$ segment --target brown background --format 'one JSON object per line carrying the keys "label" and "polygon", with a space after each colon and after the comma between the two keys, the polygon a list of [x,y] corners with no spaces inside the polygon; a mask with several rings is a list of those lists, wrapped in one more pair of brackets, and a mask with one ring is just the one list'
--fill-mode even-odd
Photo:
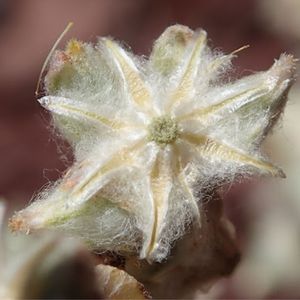
{"label": "brown background", "polygon": [[[23,207],[41,187],[51,180],[55,180],[66,167],[66,162],[57,141],[48,129],[48,116],[38,104],[34,95],[37,79],[42,65],[54,42],[70,20],[74,22],[73,28],[67,35],[66,39],[74,37],[87,41],[95,41],[97,36],[110,35],[127,43],[137,54],[148,55],[154,39],[169,25],[180,23],[195,28],[202,27],[208,32],[209,44],[228,52],[250,43],[250,48],[240,53],[234,62],[237,67],[236,76],[248,74],[254,70],[267,69],[281,52],[293,52],[296,43],[293,38],[273,31],[270,24],[265,20],[258,8],[258,1],[250,0],[178,0],[104,0],[100,1],[92,0],[54,0],[48,1],[32,0],[16,1],[0,1],[0,168],[0,195],[5,198],[10,209]],[[230,282],[224,295],[235,297],[234,291],[230,290]],[[241,217],[231,213],[236,223],[244,223]],[[283,296],[289,296],[288,290]]]}

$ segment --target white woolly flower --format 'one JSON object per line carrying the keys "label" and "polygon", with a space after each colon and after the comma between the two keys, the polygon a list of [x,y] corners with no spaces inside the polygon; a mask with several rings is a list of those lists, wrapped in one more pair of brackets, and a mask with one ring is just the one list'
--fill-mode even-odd
{"label": "white woolly flower", "polygon": [[14,216],[11,222],[12,229],[33,230],[44,228],[54,228],[80,237],[88,242],[94,249],[116,251],[120,253],[139,253],[140,258],[145,258],[149,261],[160,261],[166,258],[174,241],[182,236],[190,224],[200,225],[201,205],[207,189],[214,188],[224,182],[232,181],[236,175],[261,175],[284,176],[283,172],[261,155],[260,146],[264,138],[277,119],[286,101],[286,93],[293,80],[294,62],[292,56],[283,54],[268,71],[254,74],[231,83],[222,84],[221,76],[228,67],[235,52],[227,55],[213,53],[206,43],[206,32],[202,30],[193,31],[184,26],[176,25],[166,29],[156,42],[148,61],[134,56],[113,40],[102,37],[96,46],[75,41],[70,41],[65,51],[56,51],[45,81],[47,95],[38,101],[51,112],[56,126],[74,148],[75,163],[53,188],[42,193],[34,203]]}

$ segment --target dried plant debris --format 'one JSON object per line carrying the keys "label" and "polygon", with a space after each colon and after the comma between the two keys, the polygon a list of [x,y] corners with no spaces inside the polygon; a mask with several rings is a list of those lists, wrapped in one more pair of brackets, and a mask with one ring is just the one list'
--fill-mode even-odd
{"label": "dried plant debris", "polygon": [[272,163],[261,153],[260,146],[282,111],[286,101],[287,92],[294,79],[294,58],[290,55],[282,54],[269,70],[251,75],[233,82],[226,81],[226,74],[237,51],[226,55],[208,48],[205,30],[194,31],[184,26],[176,25],[167,28],[154,44],[153,50],[148,60],[135,56],[111,38],[100,38],[96,46],[71,39],[64,51],[58,50],[54,53],[44,82],[46,95],[38,100],[42,106],[50,111],[55,125],[61,134],[73,146],[75,160],[73,165],[57,183],[43,191],[29,207],[15,214],[10,223],[11,228],[16,231],[34,231],[44,228],[62,231],[85,240],[90,247],[102,251],[113,251],[126,256],[135,255],[150,262],[160,262],[166,259],[175,241],[183,237],[189,228],[201,225],[203,216],[202,205],[208,189],[212,190],[239,177],[266,175],[284,177],[283,171]]}
{"label": "dried plant debris", "polygon": [[145,263],[139,263],[134,259],[127,259],[125,269],[138,280],[144,283],[147,290],[151,291],[151,295],[156,299],[189,299],[194,298],[199,290],[206,292],[217,279],[231,274],[240,259],[240,255],[235,242],[235,233],[232,225],[223,214],[221,198],[216,194],[207,202],[203,204],[201,208],[203,212],[201,222],[201,228],[196,227],[177,242],[171,253],[169,259],[164,263],[150,265]]}
{"label": "dried plant debris", "polygon": [[140,283],[133,277],[129,275],[124,271],[112,266],[106,265],[99,265],[96,267],[96,271],[98,278],[98,285],[101,289],[102,294],[107,296],[108,299],[151,299],[150,294],[145,290],[144,286]]}

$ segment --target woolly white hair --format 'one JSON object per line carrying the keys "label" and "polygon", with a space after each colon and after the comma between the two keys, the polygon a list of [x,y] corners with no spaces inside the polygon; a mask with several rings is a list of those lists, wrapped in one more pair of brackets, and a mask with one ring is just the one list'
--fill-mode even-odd
{"label": "woolly white hair", "polygon": [[101,251],[109,250],[124,253],[136,253],[150,261],[160,261],[166,258],[174,242],[184,234],[190,224],[201,226],[201,205],[207,188],[216,188],[221,182],[233,180],[237,176],[261,175],[284,176],[283,172],[264,158],[260,151],[260,145],[280,114],[286,101],[286,95],[294,76],[294,61],[291,55],[282,54],[269,70],[257,73],[230,83],[222,83],[222,78],[236,52],[227,55],[213,52],[206,44],[206,32],[202,30],[193,31],[182,25],[168,27],[155,43],[148,61],[132,55],[118,43],[108,38],[101,38],[95,46],[72,40],[64,51],[55,51],[45,82],[47,95],[39,100],[42,106],[51,112],[55,126],[74,148],[75,162],[62,179],[50,189],[45,191],[27,208],[16,214],[12,221],[12,228],[31,230],[43,228],[54,228],[82,238],[94,249]]}

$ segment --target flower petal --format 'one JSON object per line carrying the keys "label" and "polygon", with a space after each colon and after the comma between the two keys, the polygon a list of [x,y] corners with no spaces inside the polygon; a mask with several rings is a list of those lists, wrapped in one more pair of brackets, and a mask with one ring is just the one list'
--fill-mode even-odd
{"label": "flower petal", "polygon": [[200,226],[201,218],[198,203],[199,198],[198,201],[194,195],[194,191],[187,179],[187,177],[185,173],[183,162],[183,158],[186,154],[187,153],[182,153],[182,147],[178,147],[178,145],[174,145],[175,156],[177,160],[176,176],[177,176],[179,182],[181,187],[185,194],[191,208],[191,210],[193,214],[194,220],[197,225]]}
{"label": "flower petal", "polygon": [[166,223],[166,217],[168,210],[170,192],[172,187],[171,153],[170,155],[171,150],[168,146],[168,149],[162,150],[158,153],[157,158],[153,165],[151,173],[151,189],[152,193],[153,211],[150,213],[153,214],[152,222],[150,230],[150,234],[145,241],[143,245],[143,249],[141,251],[141,258],[146,258],[150,261],[154,260],[159,260],[159,254],[155,252],[159,249],[160,245],[159,240],[161,238],[161,234],[164,228],[164,224]]}
{"label": "flower petal", "polygon": [[188,100],[192,98],[195,94],[196,90],[195,91],[194,81],[196,77],[198,69],[199,64],[201,61],[201,55],[204,50],[206,46],[206,39],[207,33],[203,30],[199,30],[201,31],[195,32],[194,42],[189,53],[188,57],[185,61],[185,64],[182,69],[180,73],[181,73],[178,80],[176,89],[172,93],[171,91],[171,96],[167,103],[166,109],[167,111],[177,104],[184,100]]}
{"label": "flower petal", "polygon": [[[129,114],[125,111],[123,111],[122,118],[110,107],[104,104],[93,107],[89,104],[67,98],[55,96],[46,96],[38,100],[43,107],[52,113],[54,123],[61,133],[74,147],[78,145],[81,149],[81,144],[86,143],[90,139],[90,144],[106,136],[115,134],[117,136],[124,134],[128,135],[128,131],[140,128],[141,131],[145,130],[144,125],[138,123],[138,120],[135,115]],[[136,122],[135,124],[131,123],[133,118]]]}
{"label": "flower petal", "polygon": [[200,156],[218,160],[222,160],[225,162],[231,161],[243,166],[249,166],[253,167],[258,170],[262,173],[266,173],[277,177],[286,177],[282,170],[277,167],[273,166],[272,164],[257,157],[249,155],[241,151],[223,143],[206,136],[185,133],[182,136],[183,139],[192,145],[196,147],[200,155]]}
{"label": "flower petal", "polygon": [[109,158],[104,157],[100,161],[100,155],[94,152],[99,158],[96,164],[92,156],[87,159],[75,164],[65,175],[62,181],[56,186],[50,192],[46,190],[41,196],[41,200],[35,202],[24,210],[19,212],[13,219],[11,223],[16,230],[34,230],[44,228],[48,226],[56,226],[71,220],[75,217],[80,215],[85,208],[86,203],[92,203],[102,205],[96,202],[103,201],[102,197],[99,201],[93,201],[103,186],[109,182],[112,178],[116,177],[119,170],[127,166],[134,158],[136,153],[143,144],[143,140],[139,139],[130,146],[127,145],[111,154]]}
{"label": "flower petal", "polygon": [[[84,122],[89,123],[95,123],[99,125],[105,126],[111,129],[120,129],[128,127],[130,125],[118,120],[109,119],[111,118],[99,114],[97,111],[91,111],[87,105],[81,102],[66,98],[62,97],[50,96],[46,96],[38,100],[43,107],[55,114],[60,115],[68,119],[77,119]],[[102,105],[101,109],[102,111],[106,108]]]}
{"label": "flower petal", "polygon": [[288,90],[292,83],[294,78],[294,61],[292,56],[288,55],[282,55],[268,71],[249,76],[239,80],[231,85],[214,89],[211,93],[206,95],[203,99],[202,107],[198,108],[194,107],[189,107],[186,103],[186,108],[191,113],[185,113],[177,119],[181,121],[190,120],[195,120],[199,121],[201,125],[205,127],[207,132],[223,140],[227,140],[242,148],[248,149],[253,144],[261,143],[262,139],[274,124],[280,114],[287,99],[286,97]]}
{"label": "flower petal", "polygon": [[186,51],[188,46],[193,42],[193,38],[194,32],[186,26],[179,25],[175,25],[167,28],[160,36],[155,42],[151,55],[149,59],[149,64],[151,71],[157,72],[161,76],[169,81],[169,77],[173,76],[174,72],[178,71],[178,67],[182,64],[183,57]]}
{"label": "flower petal", "polygon": [[64,51],[56,51],[52,58],[48,72],[45,78],[45,86],[47,94],[53,96],[59,96],[77,100],[86,103],[90,103],[94,105],[99,104],[108,104],[112,106],[116,109],[121,109],[126,105],[124,96],[120,97],[122,81],[119,75],[109,63],[109,60],[105,51],[99,47],[94,47],[89,44],[77,41],[71,40]]}
{"label": "flower petal", "polygon": [[124,85],[127,89],[127,91],[130,95],[133,102],[139,106],[142,110],[151,111],[152,107],[151,106],[151,97],[149,89],[146,84],[142,78],[140,73],[132,59],[129,56],[119,45],[111,40],[107,39],[103,39],[106,46],[118,67],[123,79]]}

